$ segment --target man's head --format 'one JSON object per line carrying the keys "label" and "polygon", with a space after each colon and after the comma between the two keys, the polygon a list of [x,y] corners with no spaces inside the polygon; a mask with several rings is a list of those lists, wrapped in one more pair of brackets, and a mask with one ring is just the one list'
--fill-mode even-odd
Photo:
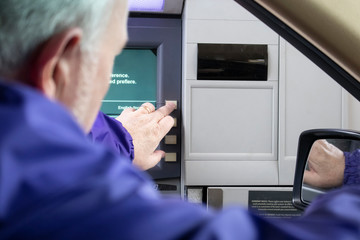
{"label": "man's head", "polygon": [[18,81],[37,88],[50,98],[62,102],[74,115],[83,127],[85,131],[89,130],[100,107],[101,101],[107,91],[114,58],[122,49],[127,39],[126,25],[127,15],[127,0],[122,0],[0,0],[0,78],[4,78],[10,81]]}

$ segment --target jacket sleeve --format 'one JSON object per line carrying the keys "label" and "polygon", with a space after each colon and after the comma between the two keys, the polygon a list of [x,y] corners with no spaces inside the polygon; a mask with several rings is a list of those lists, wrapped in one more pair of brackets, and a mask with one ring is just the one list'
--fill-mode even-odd
{"label": "jacket sleeve", "polygon": [[358,149],[350,153],[348,152],[344,152],[345,158],[345,164],[344,177],[343,184],[346,185],[359,185],[360,183],[360,150]]}
{"label": "jacket sleeve", "polygon": [[[325,194],[313,202],[302,217],[291,219],[269,219],[263,218],[242,207],[233,207],[217,212],[176,199],[161,197],[151,188],[151,183],[142,172],[140,172],[127,161],[118,161],[118,157],[111,152],[102,151],[101,146],[95,146],[92,151],[87,145],[83,147],[90,151],[78,151],[75,157],[76,161],[66,161],[67,168],[52,166],[51,173],[55,173],[66,180],[72,176],[76,176],[77,181],[69,186],[55,189],[56,195],[42,194],[36,205],[29,204],[30,207],[6,221],[1,222],[0,233],[0,239],[109,239],[149,239],[164,240],[175,239],[206,240],[211,239],[215,240],[290,239],[322,240],[337,239],[358,240],[360,235],[360,187],[347,187]],[[28,193],[25,188],[21,199],[29,200]],[[79,161],[89,163],[77,168],[72,167],[79,165]],[[48,180],[44,185],[48,188],[53,189]],[[15,210],[19,205],[13,204]]]}
{"label": "jacket sleeve", "polygon": [[[175,199],[163,199],[156,197],[152,197],[153,192],[145,186],[138,186],[136,190],[126,197],[112,203],[106,202],[97,203],[97,207],[92,207],[91,210],[81,211],[74,215],[75,211],[71,211],[71,217],[63,215],[64,211],[60,208],[53,208],[51,213],[45,214],[42,223],[47,231],[53,228],[60,231],[51,239],[149,239],[166,240],[175,239],[206,240],[210,239],[217,240],[252,240],[293,239],[320,240],[337,239],[358,240],[360,235],[360,207],[359,189],[343,190],[319,199],[302,217],[291,219],[269,219],[263,218],[241,207],[234,207],[216,212]],[[59,222],[54,226],[45,226],[52,222],[48,219],[55,216],[64,220],[62,228],[58,228]],[[31,227],[26,225],[32,235],[35,230],[39,224],[35,224]],[[90,201],[82,198],[72,202],[80,203]],[[81,209],[77,206],[70,209]]]}
{"label": "jacket sleeve", "polygon": [[127,158],[127,159],[134,160],[134,147],[132,137],[119,121],[101,112],[99,112],[91,130],[88,136],[94,142],[100,143],[106,146],[111,149],[115,152]]}

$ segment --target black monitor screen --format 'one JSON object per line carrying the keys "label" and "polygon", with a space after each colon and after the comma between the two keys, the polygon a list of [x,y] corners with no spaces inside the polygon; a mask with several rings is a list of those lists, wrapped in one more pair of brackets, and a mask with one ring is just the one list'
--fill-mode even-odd
{"label": "black monitor screen", "polygon": [[117,116],[126,108],[138,108],[145,102],[149,102],[156,105],[157,93],[157,61],[156,50],[150,49],[133,49],[129,48],[122,51],[122,53],[115,58],[113,70],[110,82],[110,87],[102,103],[101,110],[106,114],[112,116]]}
{"label": "black monitor screen", "polygon": [[232,80],[257,81],[267,81],[268,65],[268,54],[267,45],[236,44],[198,44],[198,69],[197,80],[226,80],[224,81]]}

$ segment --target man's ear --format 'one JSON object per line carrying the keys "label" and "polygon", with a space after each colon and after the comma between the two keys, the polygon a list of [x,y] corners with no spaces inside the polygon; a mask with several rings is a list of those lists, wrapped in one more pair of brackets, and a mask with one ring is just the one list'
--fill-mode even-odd
{"label": "man's ear", "polygon": [[55,98],[64,88],[69,82],[71,78],[70,73],[71,72],[70,67],[76,67],[72,65],[75,62],[79,62],[80,54],[80,44],[82,37],[82,30],[79,28],[71,28],[54,35],[40,47],[36,54],[34,61],[29,70],[30,72],[30,84],[42,92],[51,99]]}

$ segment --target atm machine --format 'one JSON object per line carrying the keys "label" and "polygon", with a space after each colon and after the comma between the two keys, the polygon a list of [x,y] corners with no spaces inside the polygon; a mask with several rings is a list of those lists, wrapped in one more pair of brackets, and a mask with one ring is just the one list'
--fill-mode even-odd
{"label": "atm machine", "polygon": [[175,194],[179,196],[182,192],[181,179],[181,94],[182,28],[181,14],[183,1],[154,1],[153,5],[149,6],[145,6],[139,5],[138,1],[130,1],[130,16],[128,22],[128,42],[122,53],[116,57],[111,77],[109,90],[102,103],[101,110],[106,114],[113,117],[117,117],[124,109],[130,107],[136,109],[140,107],[144,102],[150,102],[157,108],[163,106],[168,101],[172,101],[178,106],[171,115],[175,120],[175,124],[168,134],[160,143],[159,149],[164,150],[166,154],[165,158],[153,168],[147,171],[155,182],[154,188],[165,194]]}
{"label": "atm machine", "polygon": [[138,108],[143,102],[151,102],[157,107],[164,105],[166,101],[174,101],[178,108],[171,114],[175,119],[175,125],[158,147],[166,152],[166,157],[156,166],[148,171],[155,182],[155,188],[166,194],[173,194],[183,197],[189,201],[207,205],[215,209],[234,204],[248,206],[262,211],[266,208],[274,208],[275,212],[264,212],[267,216],[282,217],[299,214],[294,212],[291,203],[292,167],[295,162],[293,158],[289,161],[278,160],[285,158],[278,145],[280,127],[279,122],[279,81],[280,49],[279,36],[232,0],[159,0],[157,8],[152,6],[148,9],[132,8],[128,24],[129,41],[122,54],[116,58],[109,91],[103,102],[101,110],[110,116],[117,116],[126,107]]}

